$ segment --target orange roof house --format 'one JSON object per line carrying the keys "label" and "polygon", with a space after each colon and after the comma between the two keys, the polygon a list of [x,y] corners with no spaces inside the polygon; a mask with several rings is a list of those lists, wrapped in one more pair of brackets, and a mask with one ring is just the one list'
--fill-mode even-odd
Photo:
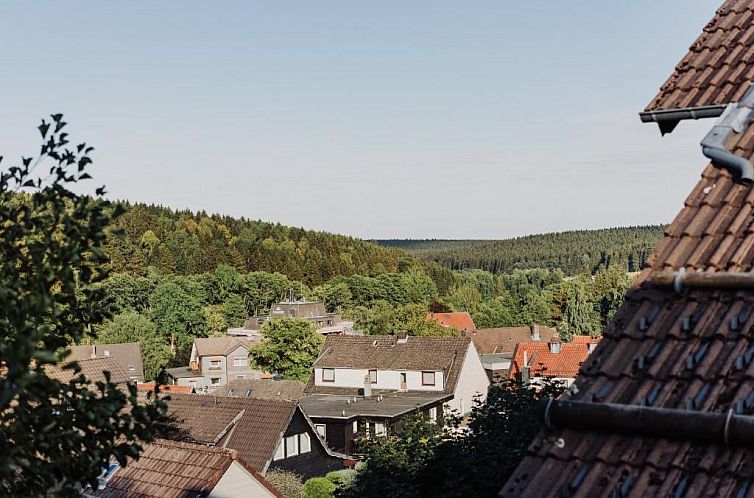
{"label": "orange roof house", "polygon": [[451,312],[447,313],[428,313],[425,320],[435,320],[440,326],[453,328],[459,331],[472,331],[477,330],[472,318],[468,312]]}
{"label": "orange roof house", "polygon": [[[619,497],[738,498],[754,496],[754,291],[754,124],[754,0],[728,0],[722,5],[642,115],[642,121],[659,123],[662,133],[670,133],[680,120],[721,116],[702,141],[702,153],[711,160],[643,270],[594,351],[583,364],[572,388],[561,398],[548,400],[540,406],[545,427],[531,444],[526,457],[500,491],[500,496],[513,498],[548,497]],[[646,182],[656,181],[648,172]]]}
{"label": "orange roof house", "polygon": [[575,378],[581,365],[588,357],[590,350],[588,342],[579,342],[563,343],[558,337],[554,337],[548,342],[534,341],[520,342],[516,346],[509,373],[510,380],[525,377],[521,380],[527,380],[533,377],[540,377],[570,379]]}

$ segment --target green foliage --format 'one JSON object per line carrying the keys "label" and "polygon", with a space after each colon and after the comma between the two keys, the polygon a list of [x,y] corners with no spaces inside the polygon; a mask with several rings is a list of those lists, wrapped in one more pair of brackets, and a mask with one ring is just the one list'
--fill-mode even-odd
{"label": "green foliage", "polygon": [[154,380],[162,367],[168,366],[172,356],[169,345],[159,337],[156,326],[145,316],[133,311],[127,311],[113,317],[112,321],[107,321],[96,328],[97,336],[94,342],[100,344],[138,342],[140,347],[144,369],[145,381]]}
{"label": "green foliage", "polygon": [[584,273],[594,273],[599,267],[615,267],[626,272],[639,271],[663,235],[664,226],[640,226],[634,227],[571,231],[528,236],[505,240],[386,240],[380,242],[383,246],[401,249],[424,260],[436,262],[452,270],[483,269],[494,274],[509,273],[517,269],[537,268],[560,269],[569,275]]}
{"label": "green foliage", "polygon": [[271,469],[265,474],[264,478],[268,482],[282,494],[287,498],[306,498],[304,491],[304,485],[300,476],[292,472],[278,469]]}
{"label": "green foliage", "polygon": [[333,498],[336,486],[332,481],[324,477],[315,477],[307,480],[304,484],[304,496],[307,498]]}
{"label": "green foliage", "polygon": [[364,455],[364,466],[357,471],[351,484],[337,493],[343,497],[386,498],[496,496],[501,486],[526,455],[526,449],[543,425],[541,419],[532,415],[539,400],[544,397],[557,397],[565,386],[544,381],[536,390],[512,382],[491,386],[485,403],[477,402],[469,417],[467,429],[458,430],[459,419],[455,417],[434,423],[422,415],[416,414],[406,418],[404,424],[395,432],[382,437],[359,440],[359,449]]}
{"label": "green foliage", "polygon": [[0,365],[0,439],[4,443],[0,456],[0,496],[38,496],[46,492],[58,496],[79,496],[79,485],[97,485],[97,477],[113,456],[124,466],[128,457],[137,457],[141,449],[139,442],[152,440],[154,433],[151,424],[164,413],[164,402],[138,404],[134,385],[124,392],[108,381],[92,384],[80,374],[66,384],[46,376],[45,367],[57,361],[70,343],[81,341],[92,324],[105,321],[107,310],[96,305],[99,295],[94,286],[104,278],[106,261],[102,248],[111,219],[121,211],[101,199],[105,188],[97,188],[97,199],[79,195],[69,190],[72,184],[91,178],[88,172],[92,148],[83,143],[76,146],[69,145],[62,115],[56,114],[49,123],[43,120],[39,128],[44,143],[38,158],[22,158],[20,164],[0,170]]}
{"label": "green foliage", "polygon": [[179,364],[188,364],[182,362],[188,354],[187,349],[195,336],[206,336],[206,319],[200,301],[186,291],[176,283],[171,281],[163,281],[158,284],[149,299],[149,316],[152,322],[156,325],[159,332],[170,346],[171,350],[180,360]]}
{"label": "green foliage", "polygon": [[323,336],[317,332],[316,327],[307,320],[287,317],[276,317],[268,320],[262,325],[261,332],[264,336],[264,340],[252,347],[249,353],[252,366],[265,371],[280,373],[284,379],[291,379],[306,382],[310,374],[312,365],[320,353],[324,342]]}

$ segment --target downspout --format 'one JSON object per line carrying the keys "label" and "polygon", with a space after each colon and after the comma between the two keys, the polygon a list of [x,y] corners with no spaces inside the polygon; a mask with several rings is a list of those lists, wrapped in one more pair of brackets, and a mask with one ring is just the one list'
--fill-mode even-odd
{"label": "downspout", "polygon": [[747,129],[754,115],[754,84],[747,92],[739,103],[732,103],[728,105],[716,124],[704,138],[701,143],[702,151],[705,156],[710,159],[715,166],[728,169],[738,175],[741,182],[748,184],[754,183],[754,166],[746,159],[736,155],[727,150],[726,143],[732,133],[741,134]]}

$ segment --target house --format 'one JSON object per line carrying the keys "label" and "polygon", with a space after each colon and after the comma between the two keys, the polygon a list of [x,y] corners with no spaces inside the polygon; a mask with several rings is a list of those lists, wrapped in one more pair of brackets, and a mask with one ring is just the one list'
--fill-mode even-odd
{"label": "house", "polygon": [[227,385],[215,389],[210,393],[219,396],[244,397],[250,397],[262,399],[278,399],[296,401],[302,396],[305,385],[304,383],[294,380],[252,379],[237,379],[230,381]]}
{"label": "house", "polygon": [[98,479],[100,484],[96,490],[89,488],[84,490],[84,496],[91,498],[267,498],[285,498],[279,492],[232,450],[213,448],[202,445],[157,439],[154,443],[144,444],[144,450],[138,459],[130,459],[124,468],[114,460]]}
{"label": "house", "polygon": [[270,469],[278,469],[292,471],[306,478],[323,475],[332,470],[342,470],[345,465],[345,455],[340,455],[330,450],[320,438],[312,423],[294,401],[270,400],[242,397],[224,397],[205,395],[187,395],[171,393],[168,403],[168,413],[178,429],[169,437],[207,445],[217,448],[233,449],[254,471],[264,474]]}
{"label": "house", "polygon": [[[129,377],[112,358],[94,358],[78,360],[77,363],[81,373],[92,383],[101,382],[105,382],[106,379],[105,372],[109,374],[111,383],[118,385],[123,385],[133,382]],[[72,367],[72,362],[67,362],[55,365],[45,365],[45,372],[47,376],[60,382],[67,383],[74,379],[78,375]]]}
{"label": "house", "polygon": [[[533,441],[525,458],[499,493],[504,497],[620,496],[625,497],[745,497],[754,493],[754,448],[752,444],[752,373],[754,369],[754,295],[751,272],[754,268],[754,190],[750,166],[754,153],[754,130],[750,117],[754,55],[754,0],[726,0],[642,115],[642,121],[659,123],[661,132],[670,133],[680,120],[723,115],[704,141],[704,152],[711,160],[626,297],[593,353],[584,363],[568,397],[544,402],[539,415],[547,426]],[[653,182],[651,170],[646,172],[646,182]]]}
{"label": "house", "polygon": [[224,337],[196,338],[193,344],[188,367],[171,368],[165,371],[173,384],[192,387],[197,390],[222,386],[235,379],[245,379],[258,378],[261,372],[254,370],[250,367],[248,357],[249,349],[254,341],[241,337],[222,336]]}
{"label": "house", "polygon": [[477,330],[472,318],[468,312],[458,312],[436,313],[429,312],[426,317],[426,321],[436,321],[440,326],[455,329],[459,331],[472,331]]}
{"label": "house", "polygon": [[477,329],[470,334],[484,368],[491,382],[497,382],[507,378],[516,345],[522,342],[542,342],[546,343],[551,339],[558,336],[557,329],[538,325],[532,325],[528,327],[508,327]]}
{"label": "house", "polygon": [[261,328],[264,323],[271,318],[284,316],[294,318],[306,319],[316,326],[319,333],[326,335],[333,334],[352,334],[354,322],[343,320],[339,314],[327,312],[324,303],[289,299],[287,301],[278,303],[272,305],[268,314],[264,315],[253,316],[247,319],[242,327],[232,328],[227,329],[228,335],[252,338],[261,338]]}
{"label": "house", "polygon": [[551,338],[548,342],[534,341],[521,342],[516,345],[508,375],[509,380],[515,379],[524,382],[531,382],[538,378],[545,378],[555,381],[564,382],[568,387],[573,383],[581,365],[599,342],[599,338],[592,339],[587,336],[574,336],[579,339],[569,343],[564,343],[556,336]]}
{"label": "house", "polygon": [[439,417],[445,409],[466,415],[471,409],[475,399],[485,400],[489,382],[470,337],[416,337],[403,334],[396,336],[327,336],[323,352],[313,365],[313,371],[300,402],[302,408],[312,420],[320,433],[331,447],[347,454],[353,453],[353,440],[357,431],[380,434],[393,427],[408,413],[418,410],[432,417]]}
{"label": "house", "polygon": [[65,361],[76,361],[95,358],[111,358],[128,377],[132,381],[142,382],[145,380],[141,352],[139,343],[135,342],[130,343],[87,345],[72,346],[69,348],[71,352]]}

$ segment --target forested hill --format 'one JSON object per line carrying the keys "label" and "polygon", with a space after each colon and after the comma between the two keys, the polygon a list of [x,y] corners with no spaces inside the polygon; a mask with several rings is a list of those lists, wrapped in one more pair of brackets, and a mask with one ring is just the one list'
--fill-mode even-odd
{"label": "forested hill", "polygon": [[413,259],[401,251],[350,237],[228,216],[210,215],[203,212],[175,211],[164,207],[124,202],[125,213],[114,222],[114,228],[123,230],[124,238],[109,237],[105,250],[114,272],[144,275],[150,265],[162,274],[189,275],[212,271],[220,264],[225,263],[235,267],[242,272],[261,270],[268,272],[279,272],[308,285],[319,285],[336,276],[360,273],[366,275],[397,271],[401,264]]}
{"label": "forested hill", "polygon": [[380,244],[387,247],[400,249],[428,261],[434,261],[453,270],[476,268],[496,273],[508,273],[515,269],[538,268],[560,269],[570,275],[588,271],[594,272],[600,266],[622,265],[629,271],[639,271],[662,237],[664,226],[637,226],[630,227],[572,231],[527,236],[503,240],[380,240]]}

